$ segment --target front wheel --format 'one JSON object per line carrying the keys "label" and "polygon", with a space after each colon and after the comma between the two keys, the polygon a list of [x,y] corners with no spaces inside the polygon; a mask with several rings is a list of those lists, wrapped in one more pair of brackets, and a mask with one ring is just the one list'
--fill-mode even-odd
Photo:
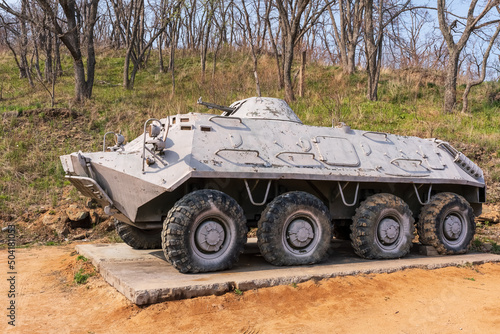
{"label": "front wheel", "polygon": [[418,227],[419,240],[422,244],[434,246],[439,254],[461,254],[467,251],[473,239],[475,232],[475,226],[473,210],[469,203],[463,197],[453,193],[448,193],[440,193],[432,197],[429,203],[422,208],[419,218]]}
{"label": "front wheel", "polygon": [[218,271],[230,268],[237,262],[246,242],[247,228],[243,210],[233,198],[219,191],[213,190],[199,190],[186,195],[177,202],[169,212],[165,220],[162,235],[162,245],[165,257],[176,269],[183,273],[192,273]]}
{"label": "front wheel", "polygon": [[412,243],[414,228],[414,221],[411,211],[406,203],[400,198],[395,195],[384,193],[371,196],[358,207],[351,226],[351,242],[356,254],[364,258],[373,259],[384,259],[399,258],[403,257],[409,253]]}
{"label": "front wheel", "polygon": [[266,207],[258,224],[257,234],[258,238],[258,245],[262,255],[268,262],[274,265],[294,265],[311,264],[323,261],[327,257],[332,235],[330,213],[324,204],[316,197],[308,193],[295,191],[278,196]]}

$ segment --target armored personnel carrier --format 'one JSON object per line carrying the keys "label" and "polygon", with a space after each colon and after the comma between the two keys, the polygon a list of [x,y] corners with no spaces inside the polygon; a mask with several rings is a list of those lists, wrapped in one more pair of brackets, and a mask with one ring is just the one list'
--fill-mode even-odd
{"label": "armored personnel carrier", "polygon": [[296,265],[317,263],[327,258],[333,234],[350,237],[353,248],[359,256],[372,259],[400,258],[409,253],[416,227],[420,243],[434,246],[440,254],[466,253],[475,233],[474,214],[480,214],[485,198],[485,183],[481,169],[445,141],[393,135],[381,132],[354,130],[345,124],[329,127],[305,126],[286,103],[281,99],[256,97],[237,101],[228,107],[197,101],[202,105],[223,111],[221,115],[193,113],[175,115],[160,119],[148,119],[144,125],[144,134],[126,144],[121,134],[115,134],[117,145],[107,148],[105,134],[102,152],[74,153],[60,157],[67,177],[80,192],[92,198],[105,208],[106,213],[115,217],[117,232],[126,243],[135,248],[163,248],[166,259],[181,272],[190,273],[224,270],[231,267],[237,261],[247,239],[248,227],[257,227],[258,246],[263,257],[273,265]]}

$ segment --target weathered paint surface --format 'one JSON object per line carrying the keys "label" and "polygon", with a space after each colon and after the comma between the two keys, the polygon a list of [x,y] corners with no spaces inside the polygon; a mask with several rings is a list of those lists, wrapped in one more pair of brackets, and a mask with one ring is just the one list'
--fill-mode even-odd
{"label": "weathered paint surface", "polygon": [[[354,130],[347,126],[330,128],[304,125],[284,101],[270,98],[251,98],[233,103],[237,110],[228,116],[192,113],[173,116],[159,120],[169,130],[165,142],[166,149],[154,157],[154,164],[146,165],[144,174],[142,168],[143,135],[125,145],[123,150],[111,152],[76,153],[60,157],[68,176],[83,176],[95,180],[111,200],[99,199],[105,205],[111,205],[126,217],[133,221],[138,209],[165,192],[172,192],[181,186],[190,178],[212,178],[368,182],[428,184],[453,184],[481,188],[485,187],[482,170],[448,144],[434,139],[400,136],[377,132]],[[93,186],[77,184],[81,181],[70,179],[80,189]],[[147,135],[147,141],[154,141]]]}

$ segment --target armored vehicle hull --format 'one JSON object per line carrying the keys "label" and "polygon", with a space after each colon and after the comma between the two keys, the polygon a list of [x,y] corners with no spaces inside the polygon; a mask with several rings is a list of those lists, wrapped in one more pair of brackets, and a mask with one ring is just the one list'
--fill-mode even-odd
{"label": "armored vehicle hull", "polygon": [[208,106],[224,110],[222,115],[190,113],[149,120],[144,124],[144,134],[125,145],[120,143],[102,152],[74,153],[61,157],[66,176],[82,193],[94,199],[116,218],[118,234],[134,248],[163,248],[167,260],[182,272],[199,272],[227,269],[236,262],[245,242],[248,227],[257,226],[258,243],[262,254],[269,262],[278,265],[293,265],[319,262],[326,257],[333,231],[339,237],[349,237],[357,254],[366,258],[397,258],[407,254],[412,244],[413,234],[416,225],[420,242],[435,246],[440,253],[447,254],[466,252],[474,234],[474,214],[479,214],[485,198],[485,183],[481,169],[445,141],[399,136],[379,132],[354,130],[344,124],[330,128],[304,125],[284,101],[271,98],[249,98],[224,107],[198,101]]}

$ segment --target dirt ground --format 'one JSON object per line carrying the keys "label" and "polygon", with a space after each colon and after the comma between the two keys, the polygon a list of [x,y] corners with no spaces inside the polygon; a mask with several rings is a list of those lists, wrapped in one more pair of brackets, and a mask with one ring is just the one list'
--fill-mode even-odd
{"label": "dirt ground", "polygon": [[17,271],[16,284],[16,327],[8,326],[6,315],[9,300],[7,296],[7,250],[0,251],[1,282],[0,307],[5,315],[1,316],[0,332],[5,333],[233,333],[472,333],[496,333],[500,327],[500,263],[429,270],[412,269],[394,273],[343,277],[320,281],[248,291],[239,296],[233,292],[220,296],[203,297],[139,307],[131,303],[97,274],[89,278],[87,283],[79,285],[74,282],[74,274],[81,269],[85,272],[94,272],[93,266],[78,259],[73,245],[36,247],[16,250]]}

